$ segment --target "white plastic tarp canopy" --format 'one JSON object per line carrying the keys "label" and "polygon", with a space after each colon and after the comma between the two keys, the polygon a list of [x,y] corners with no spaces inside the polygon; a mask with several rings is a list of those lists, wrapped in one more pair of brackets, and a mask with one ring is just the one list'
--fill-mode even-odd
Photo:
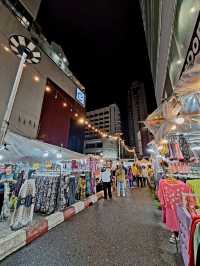
{"label": "white plastic tarp canopy", "polygon": [[[169,100],[165,102],[157,109],[146,119],[145,124],[147,126],[154,136],[156,141],[158,141],[163,138],[167,135],[172,132],[196,132],[200,130],[200,93],[194,92],[196,93],[191,93],[179,94],[174,97],[172,96]],[[176,120],[179,116],[184,119],[184,123],[179,124]],[[176,128],[173,127],[176,126]]]}
{"label": "white plastic tarp canopy", "polygon": [[[86,159],[87,157],[86,155],[82,154],[63,148],[53,145],[42,142],[34,139],[30,139],[9,131],[6,136],[5,141],[7,145],[5,150],[2,146],[0,152],[1,162],[10,162],[25,161],[29,162],[38,161],[44,161],[48,160],[57,161],[64,161],[76,159],[77,160],[82,159]],[[57,158],[58,154],[61,154],[62,158]]]}

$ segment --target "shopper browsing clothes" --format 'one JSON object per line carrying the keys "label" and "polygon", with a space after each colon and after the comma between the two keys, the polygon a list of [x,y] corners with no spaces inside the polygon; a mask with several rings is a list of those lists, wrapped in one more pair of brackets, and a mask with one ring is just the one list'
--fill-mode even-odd
{"label": "shopper browsing clothes", "polygon": [[117,195],[120,196],[122,192],[122,196],[125,197],[125,181],[126,183],[125,174],[125,169],[124,171],[123,166],[121,163],[116,171],[117,187]]}
{"label": "shopper browsing clothes", "polygon": [[110,199],[112,198],[111,185],[111,170],[109,166],[107,166],[103,168],[101,172],[101,178],[103,183],[104,195],[104,199],[107,199],[107,193]]}

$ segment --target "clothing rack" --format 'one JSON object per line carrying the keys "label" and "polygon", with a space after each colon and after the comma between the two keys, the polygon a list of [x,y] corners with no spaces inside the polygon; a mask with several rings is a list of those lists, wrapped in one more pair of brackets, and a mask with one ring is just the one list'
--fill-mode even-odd
{"label": "clothing rack", "polygon": [[44,171],[46,170],[41,170],[43,171],[38,171],[37,173],[37,171],[32,174],[35,178],[37,176],[39,177],[43,176],[47,177],[45,176],[52,177],[57,177],[61,176],[61,171],[56,171],[58,170],[52,171],[53,170],[49,171],[51,170]]}

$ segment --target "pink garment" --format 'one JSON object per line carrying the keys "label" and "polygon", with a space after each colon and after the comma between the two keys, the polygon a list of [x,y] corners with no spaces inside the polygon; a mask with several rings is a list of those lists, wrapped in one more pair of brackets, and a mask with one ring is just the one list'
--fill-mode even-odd
{"label": "pink garment", "polygon": [[177,204],[181,204],[182,200],[182,192],[187,193],[191,193],[191,191],[190,187],[183,182],[178,180],[170,181],[163,179],[159,182],[158,198],[159,197],[162,209],[162,215],[163,221],[166,225],[167,229],[178,232],[179,230],[179,224],[177,216],[176,207]]}

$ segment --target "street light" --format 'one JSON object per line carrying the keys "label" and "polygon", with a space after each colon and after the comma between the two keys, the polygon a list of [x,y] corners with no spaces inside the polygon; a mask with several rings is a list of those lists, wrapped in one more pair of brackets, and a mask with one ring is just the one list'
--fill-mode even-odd
{"label": "street light", "polygon": [[23,72],[24,66],[25,63],[34,64],[36,64],[40,62],[41,58],[41,54],[39,50],[34,43],[25,37],[20,35],[12,35],[9,39],[9,44],[11,51],[17,55],[17,57],[21,58],[20,62],[15,79],[6,110],[4,116],[1,129],[0,138],[0,142],[1,146],[4,142],[4,139],[8,129],[10,117],[12,112],[13,107],[17,92],[21,78]]}

